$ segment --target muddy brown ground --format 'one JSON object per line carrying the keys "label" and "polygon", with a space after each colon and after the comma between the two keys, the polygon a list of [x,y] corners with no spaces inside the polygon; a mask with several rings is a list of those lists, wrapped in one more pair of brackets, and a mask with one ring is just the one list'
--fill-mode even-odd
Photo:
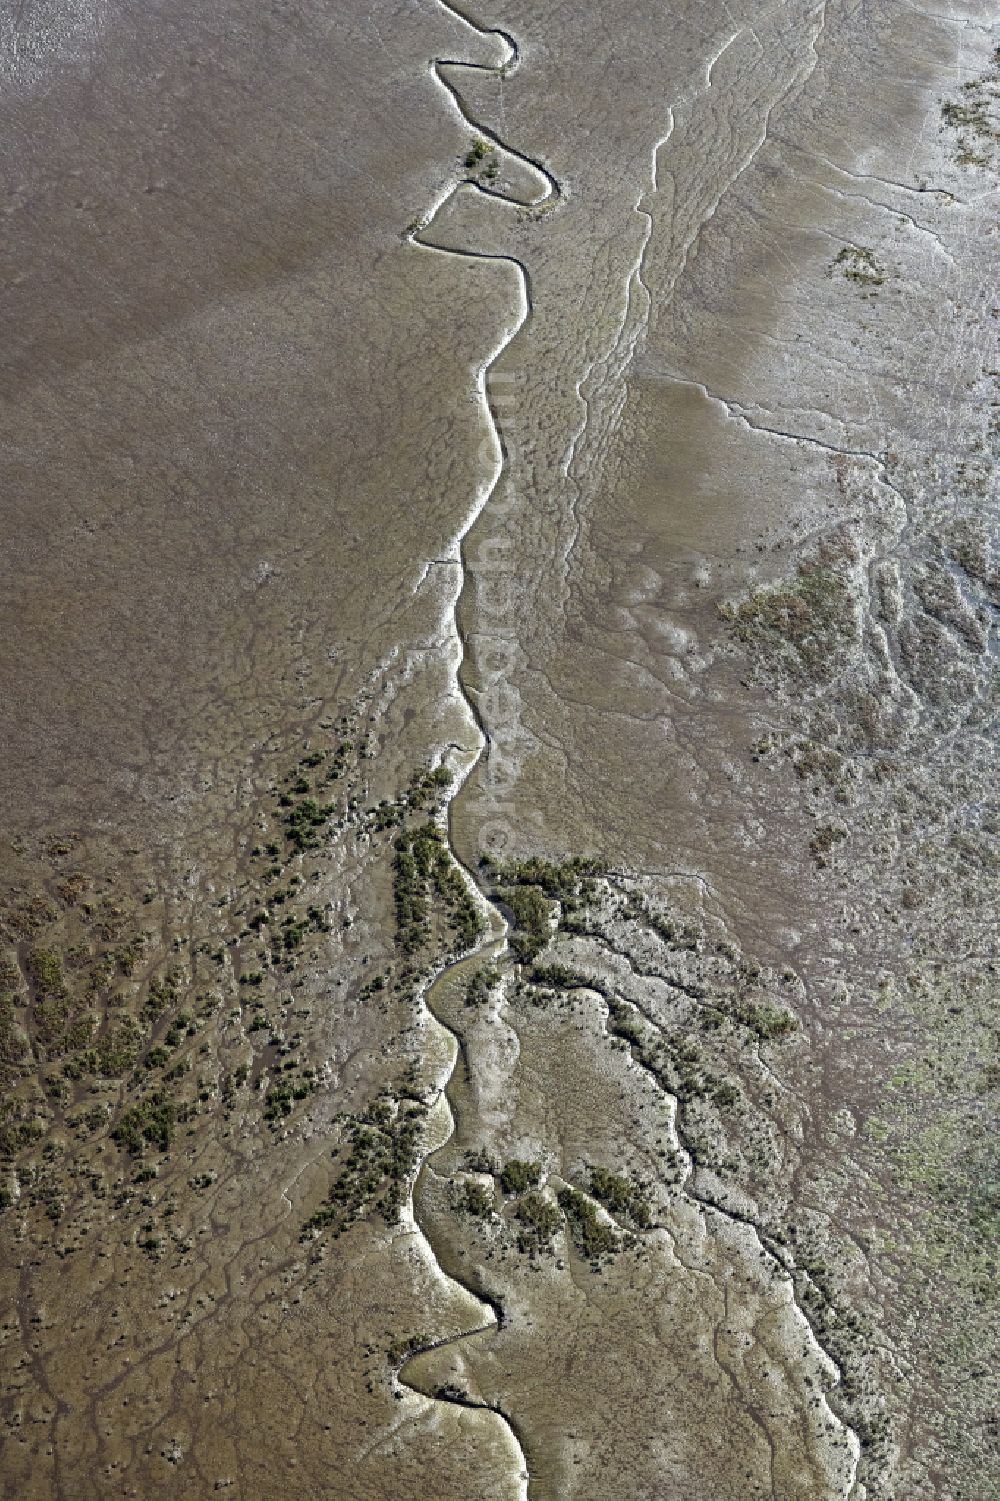
{"label": "muddy brown ground", "polygon": [[428,4],[367,6],[25,7],[5,52],[4,410],[2,995],[5,1495],[588,1497],[982,1498],[992,1494],[996,938],[996,36],[981,6],[674,4],[648,16],[609,6]]}

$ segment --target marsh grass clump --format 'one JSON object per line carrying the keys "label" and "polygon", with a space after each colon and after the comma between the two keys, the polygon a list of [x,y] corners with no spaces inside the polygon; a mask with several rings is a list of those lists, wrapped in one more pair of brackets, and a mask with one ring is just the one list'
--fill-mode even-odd
{"label": "marsh grass clump", "polygon": [[418,830],[403,832],[395,841],[394,874],[394,895],[397,941],[404,953],[412,953],[430,941],[429,914],[430,884],[437,868],[446,864],[448,858],[441,831],[432,823],[428,823]]}
{"label": "marsh grass clump", "polygon": [[523,861],[495,862],[484,856],[483,864],[495,884],[536,886],[550,899],[563,901],[580,896],[594,896],[594,878],[601,874],[602,866],[594,857],[570,857],[559,864],[539,857],[531,857]]}
{"label": "marsh grass clump", "polygon": [[[313,797],[303,796],[298,802],[292,803],[283,820],[287,839],[296,855],[320,847],[319,831],[327,825],[336,811],[332,804],[320,804]],[[309,784],[301,778],[293,790],[301,787],[304,792],[309,792]]]}
{"label": "marsh grass clump", "polygon": [[14,1157],[20,1150],[34,1145],[45,1133],[45,1122],[34,1113],[31,1106],[25,1102],[8,1100],[0,1104],[0,1158]]}
{"label": "marsh grass clump", "polygon": [[304,916],[288,915],[283,919],[279,929],[272,934],[272,962],[276,964],[286,962],[302,947],[307,936],[312,933],[326,933],[330,931],[331,926],[325,912],[320,908],[313,905],[308,907]]}
{"label": "marsh grass clump", "polygon": [[798,1017],[786,1007],[763,999],[752,999],[742,996],[734,999],[729,1008],[729,1013],[735,1021],[760,1041],[776,1041],[792,1036],[798,1028]]}
{"label": "marsh grass clump", "polygon": [[824,824],[817,828],[810,838],[809,843],[810,852],[820,868],[824,867],[828,862],[828,857],[839,842],[847,838],[847,830],[840,825]]}
{"label": "marsh grass clump", "polygon": [[179,998],[182,975],[178,968],[172,967],[164,975],[153,978],[149,984],[143,1009],[145,1017],[153,1022],[176,1004]]}
{"label": "marsh grass clump", "polygon": [[992,54],[990,64],[980,77],[966,81],[960,87],[961,99],[949,99],[942,104],[941,111],[943,126],[957,133],[955,160],[960,167],[986,167],[996,165],[1000,157],[1000,64],[1000,46]]}
{"label": "marsh grass clump", "polygon": [[169,1150],[175,1125],[184,1117],[184,1111],[167,1091],[159,1089],[127,1109],[111,1133],[112,1138],[120,1148],[138,1156],[148,1144],[163,1153]]}
{"label": "marsh grass clump", "polygon": [[496,897],[509,911],[513,924],[513,930],[510,936],[510,946],[517,960],[522,963],[530,962],[549,942],[552,932],[552,922],[555,912],[554,905],[537,885],[521,885],[497,888]]}
{"label": "marsh grass clump", "polygon": [[482,867],[493,897],[506,909],[512,922],[510,944],[516,960],[527,964],[544,949],[552,935],[554,921],[560,909],[563,915],[574,914],[596,895],[595,878],[602,870],[598,861],[585,857],[575,857],[561,863],[554,863],[536,856],[522,861],[496,862],[484,856]]}
{"label": "marsh grass clump", "polygon": [[[144,1041],[146,1034],[132,1018],[126,1018],[122,1022],[109,1026],[103,1033],[95,1046],[77,1053],[63,1065],[63,1074],[67,1079],[78,1080],[88,1075],[106,1078],[122,1077],[135,1063]],[[94,1026],[94,1017],[87,1016],[87,1036]]]}
{"label": "marsh grass clump", "polygon": [[654,932],[669,949],[697,953],[701,943],[701,932],[697,926],[666,913],[659,912],[647,904],[635,893],[629,893],[628,912]]}
{"label": "marsh grass clump", "polygon": [[464,1157],[464,1163],[467,1171],[495,1175],[500,1169],[500,1164],[484,1148],[468,1149]]}
{"label": "marsh grass clump", "polygon": [[0,994],[0,1078],[16,1078],[21,1071],[20,1066],[28,1054],[28,1040],[18,1021],[12,995]]}
{"label": "marsh grass clump", "polygon": [[[30,1006],[27,1018],[31,1044],[38,1057],[55,1057],[83,1046],[90,1040],[96,1020],[87,1005],[95,990],[90,986],[81,994],[78,984],[72,984],[66,974],[64,963],[65,956],[52,947],[35,944],[28,951],[23,973],[30,993]],[[106,977],[111,963],[101,971],[102,978]]]}
{"label": "marsh grass clump", "polygon": [[464,997],[464,1004],[468,1007],[476,1007],[486,1004],[501,982],[502,977],[500,971],[493,965],[486,965],[476,971],[466,987]]}
{"label": "marsh grass clump", "polygon": [[517,1237],[518,1251],[533,1256],[551,1251],[551,1240],[563,1223],[559,1209],[542,1193],[533,1189],[526,1192],[519,1200],[515,1213],[518,1224]]}
{"label": "marsh grass clump", "polygon": [[332,1227],[337,1235],[368,1212],[379,1213],[388,1224],[396,1222],[418,1162],[426,1108],[421,1102],[383,1095],[363,1113],[349,1120],[347,1130],[350,1147],[324,1203],[302,1226],[302,1239]]}
{"label": "marsh grass clump", "polygon": [[875,288],[883,285],[886,278],[885,268],[879,263],[874,253],[870,248],[851,244],[843,247],[834,258],[833,266],[839,269],[844,278],[861,286]]}
{"label": "marsh grass clump", "polygon": [[65,992],[65,986],[62,965],[59,955],[51,949],[36,944],[29,951],[27,965],[28,977],[36,997],[41,998],[61,997]]}
{"label": "marsh grass clump", "polygon": [[408,810],[415,811],[423,808],[430,804],[439,804],[441,799],[454,780],[453,773],[446,765],[440,765],[432,770],[414,772],[403,796],[402,801]]}
{"label": "marsh grass clump", "polygon": [[648,1228],[653,1220],[646,1188],[634,1178],[624,1176],[593,1165],[590,1169],[590,1193],[617,1219],[623,1219],[640,1228]]}
{"label": "marsh grass clump", "polygon": [[608,1002],[609,1010],[608,1029],[613,1036],[621,1039],[627,1044],[640,1049],[645,1045],[646,1030],[637,1012],[629,1005],[611,997]]}
{"label": "marsh grass clump", "polygon": [[534,965],[530,972],[529,979],[533,985],[548,987],[558,990],[569,991],[590,986],[597,987],[599,983],[596,978],[585,975],[560,962],[546,964]]}
{"label": "marsh grass clump", "polygon": [[442,828],[429,820],[416,828],[404,830],[395,840],[394,873],[394,896],[397,942],[404,953],[410,954],[430,944],[432,937],[431,918],[437,897],[445,920],[454,933],[454,951],[460,952],[473,947],[483,932],[482,918],[461,871],[448,850]]}
{"label": "marsh grass clump", "polygon": [[814,560],[800,563],[794,577],[756,592],[737,604],[724,603],[719,610],[742,643],[757,650],[767,660],[785,669],[789,676],[800,681],[824,684],[834,677],[840,668],[846,647],[856,638],[855,605],[845,570],[831,563]]}
{"label": "marsh grass clump", "polygon": [[465,1182],[458,1207],[465,1213],[478,1218],[487,1219],[491,1217],[494,1211],[495,1201],[493,1190],[480,1182],[472,1180]]}
{"label": "marsh grass clump", "polygon": [[538,1186],[541,1180],[542,1167],[540,1162],[532,1160],[510,1159],[503,1166],[500,1176],[501,1187],[507,1195],[517,1195]]}
{"label": "marsh grass clump", "polygon": [[[309,888],[321,873],[289,872],[289,863],[318,844],[336,810],[323,800],[323,784],[349,773],[353,745],[344,739],[336,749],[310,748],[273,784],[256,812],[247,842],[250,879],[240,897],[223,896],[198,914],[196,928],[143,927],[140,917],[162,894],[145,871],[136,896],[118,888],[108,879],[61,866],[37,878],[49,882],[45,895],[14,886],[0,901],[0,1083],[5,1091],[31,1071],[38,1081],[37,1100],[23,1103],[0,1092],[0,1153],[29,1153],[61,1118],[77,1138],[104,1138],[92,1144],[101,1152],[108,1140],[132,1157],[169,1151],[182,1123],[191,1122],[216,1095],[210,1064],[203,1073],[185,1042],[238,982],[243,998],[254,997],[254,1028],[277,1037],[269,1020],[276,968],[290,969],[312,935],[329,930],[329,915]],[[275,1124],[315,1087],[308,1069],[291,1072],[286,1062],[267,1091],[262,1073],[253,1074],[266,1121]],[[422,771],[407,792],[416,803],[439,797],[449,773]],[[223,1108],[231,1110],[235,1091],[250,1075],[220,1071]],[[75,846],[75,839],[48,841],[46,857],[62,859]],[[122,1080],[114,1108],[106,1098],[88,1108],[86,1096],[105,1095],[108,1081]],[[208,965],[222,966],[212,991],[194,990]],[[211,1054],[214,1039],[206,1032],[199,1053]]]}
{"label": "marsh grass clump", "polygon": [[[172,932],[143,930],[129,898],[63,870],[52,887],[61,901],[17,893],[0,907],[0,935],[9,949],[0,953],[0,1083],[14,1085],[30,1067],[38,1070],[37,1102],[0,1097],[0,1155],[28,1154],[61,1117],[77,1138],[99,1137],[138,1161],[171,1151],[179,1135],[218,1097],[227,1120],[244,1085],[251,1118],[278,1128],[317,1087],[312,1071],[283,1058],[296,1040],[286,1043],[275,1021],[276,975],[293,967],[315,935],[330,931],[330,914],[313,889],[321,871],[298,870],[299,856],[325,842],[324,831],[337,815],[326,784],[353,775],[354,746],[345,739],[334,749],[310,749],[272,784],[246,842],[250,879],[237,895],[212,902],[206,925]],[[448,767],[420,768],[392,804],[396,893],[421,941],[457,951],[474,946],[482,930],[482,915],[471,884],[452,856],[438,818],[453,777]],[[340,1229],[363,1213],[396,1219],[418,1162],[424,1105],[402,1095],[378,1101],[352,1123],[337,1162],[332,1193],[308,1227]],[[193,1050],[185,1044],[227,997],[237,1024],[242,1003],[258,1061],[219,1073],[218,1087],[195,1055],[212,1051],[214,1034],[208,1029]],[[361,811],[354,783],[343,788],[338,827],[350,824],[370,834],[374,820]],[[470,984],[470,1004],[479,1004],[499,981],[498,971],[485,966]],[[117,1104],[87,1110],[84,1100],[118,1078]],[[386,992],[394,978],[391,967],[361,993]],[[422,978],[435,951],[414,962],[414,974]],[[474,1194],[470,1212],[493,1213]],[[195,990],[214,964],[210,991]],[[145,881],[143,909],[158,898]],[[266,1069],[261,1043],[276,1051]],[[56,1069],[42,1067],[49,1058],[60,1060]]]}
{"label": "marsh grass clump", "polygon": [[297,1102],[308,1097],[315,1090],[316,1084],[309,1071],[305,1071],[302,1075],[282,1078],[269,1089],[265,1097],[263,1116],[270,1125],[276,1125],[291,1115]]}
{"label": "marsh grass clump", "polygon": [[453,780],[453,772],[446,766],[440,765],[436,768],[419,770],[413,773],[405,790],[395,799],[382,799],[380,803],[366,811],[365,818],[372,830],[377,833],[390,828],[402,826],[408,814],[424,810],[431,813],[440,812],[443,805],[444,795]]}
{"label": "marsh grass clump", "polygon": [[473,173],[482,168],[489,172],[492,167],[490,175],[494,175],[496,168],[495,159],[496,147],[488,141],[481,138],[474,138],[470,148],[464,159],[465,168]]}
{"label": "marsh grass clump", "polygon": [[403,1364],[406,1359],[417,1351],[433,1344],[432,1337],[424,1331],[420,1331],[409,1336],[399,1338],[391,1343],[386,1351],[387,1363],[393,1368],[397,1368]]}
{"label": "marsh grass clump", "polygon": [[600,1219],[594,1202],[579,1190],[565,1186],[557,1195],[558,1203],[565,1215],[571,1239],[578,1252],[596,1267],[602,1259],[611,1256],[621,1249],[620,1239],[612,1227],[603,1223]]}

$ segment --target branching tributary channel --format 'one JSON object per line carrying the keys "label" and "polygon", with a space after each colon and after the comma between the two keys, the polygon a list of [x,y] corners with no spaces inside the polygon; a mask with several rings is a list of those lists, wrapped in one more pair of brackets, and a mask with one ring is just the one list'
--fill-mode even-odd
{"label": "branching tributary channel", "polygon": [[[495,471],[485,480],[452,547],[458,581],[450,608],[450,624],[457,644],[456,689],[463,703],[474,738],[453,787],[447,810],[448,840],[452,854],[481,903],[488,920],[488,935],[477,949],[445,967],[428,988],[424,999],[434,1021],[451,1039],[453,1057],[443,1091],[448,1117],[447,1135],[424,1157],[413,1192],[417,1202],[437,1156],[450,1144],[455,1131],[451,1085],[465,1046],[458,1033],[443,1018],[442,998],[463,973],[508,958],[507,923],[470,868],[459,858],[453,833],[455,809],[467,783],[490,749],[489,733],[462,679],[467,647],[460,622],[461,604],[469,583],[468,546],[470,535],[495,493],[508,461],[503,433],[489,393],[489,371],[532,316],[532,289],[528,267],[516,257],[435,243],[433,221],[457,193],[473,193],[520,208],[555,207],[564,195],[558,181],[542,163],[512,148],[471,116],[449,74],[456,71],[504,78],[520,64],[519,50],[513,37],[501,30],[481,28],[448,0],[439,0],[440,6],[479,38],[501,42],[507,54],[499,64],[491,65],[439,57],[430,64],[434,78],[482,148],[471,152],[463,179],[450,183],[426,215],[409,232],[410,243],[425,253],[513,266],[518,276],[521,306],[515,319],[477,371],[476,387],[491,429],[495,450]],[[482,1307],[482,1322],[468,1331],[415,1347],[398,1374],[402,1384],[417,1392],[463,1408],[489,1412],[506,1425],[515,1459],[516,1476],[511,1476],[523,1501],[535,1490],[524,1436],[498,1402],[488,1403],[452,1387],[428,1390],[426,1383],[418,1381],[414,1367],[425,1355],[489,1335],[503,1325],[503,1305],[441,1264],[453,1260],[426,1237],[442,1275],[460,1284]],[[479,169],[486,151],[500,151],[537,175],[541,190],[532,198],[518,198],[490,185]],[[702,1208],[740,1221],[756,1234],[763,1253],[788,1273],[787,1261],[762,1239],[758,1225],[694,1192],[693,1165],[689,1159],[685,1188]]]}
{"label": "branching tributary channel", "polygon": [[[448,74],[453,70],[504,77],[519,65],[519,51],[514,38],[502,30],[481,28],[447,0],[438,0],[442,7],[480,38],[501,42],[507,55],[495,66],[448,58],[436,58],[431,65],[433,76],[475,136],[537,173],[542,187],[533,199],[520,200],[487,185],[472,174],[449,186],[426,216],[409,234],[410,242],[423,251],[471,260],[484,260],[515,266],[520,284],[521,306],[516,320],[481,365],[477,377],[477,389],[490,422],[496,451],[495,471],[481,488],[454,546],[459,581],[451,604],[451,625],[461,653],[455,679],[477,742],[454,785],[447,812],[449,846],[454,857],[487,910],[489,934],[474,952],[447,966],[429,987],[424,1000],[435,1022],[452,1036],[455,1052],[444,1092],[449,1111],[450,1134],[424,1158],[413,1193],[419,1199],[422,1178],[433,1169],[433,1161],[455,1133],[448,1086],[462,1052],[462,1039],[440,1018],[434,998],[459,971],[502,958],[507,950],[507,924],[501,913],[482,890],[472,871],[459,858],[452,835],[454,808],[464,786],[489,748],[489,736],[462,682],[461,668],[467,648],[459,622],[459,611],[468,576],[467,539],[495,491],[508,461],[501,429],[488,392],[488,372],[532,315],[531,281],[527,267],[517,258],[436,244],[430,228],[438,212],[458,192],[473,192],[527,209],[557,203],[563,195],[559,183],[543,164],[512,148],[470,116]],[[401,1382],[419,1392],[422,1388],[407,1380],[406,1368],[420,1356],[499,1328],[503,1320],[503,1305],[460,1283],[482,1305],[484,1317],[480,1326],[415,1350],[398,1375]],[[522,1498],[530,1494],[530,1471],[523,1441],[512,1419],[501,1408],[455,1394],[439,1395],[438,1400],[494,1413],[507,1427],[517,1460],[517,1486]]]}

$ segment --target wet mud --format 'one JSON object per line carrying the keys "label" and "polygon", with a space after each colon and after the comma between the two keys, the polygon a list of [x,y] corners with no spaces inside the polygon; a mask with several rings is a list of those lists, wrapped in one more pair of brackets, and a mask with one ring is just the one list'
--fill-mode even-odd
{"label": "wet mud", "polygon": [[206,9],[28,8],[5,55],[4,138],[21,144],[6,206],[4,659],[4,879],[0,917],[6,1495],[254,1495],[564,1497],[983,1498],[992,1486],[996,884],[996,37],[978,5],[677,5],[649,17],[613,7],[434,4]]}

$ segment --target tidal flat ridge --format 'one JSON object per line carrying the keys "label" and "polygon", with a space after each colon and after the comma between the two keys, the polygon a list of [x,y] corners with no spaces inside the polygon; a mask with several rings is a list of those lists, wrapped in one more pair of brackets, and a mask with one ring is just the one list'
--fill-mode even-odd
{"label": "tidal flat ridge", "polygon": [[482,1497],[929,1498],[982,1501],[995,1487],[996,528],[998,39],[980,6],[674,4],[649,17],[615,6],[240,7],[172,2],[141,18],[113,5],[21,14],[5,58],[4,135],[19,146],[5,254],[4,802],[0,977],[5,1495],[24,1497],[178,1496]]}

